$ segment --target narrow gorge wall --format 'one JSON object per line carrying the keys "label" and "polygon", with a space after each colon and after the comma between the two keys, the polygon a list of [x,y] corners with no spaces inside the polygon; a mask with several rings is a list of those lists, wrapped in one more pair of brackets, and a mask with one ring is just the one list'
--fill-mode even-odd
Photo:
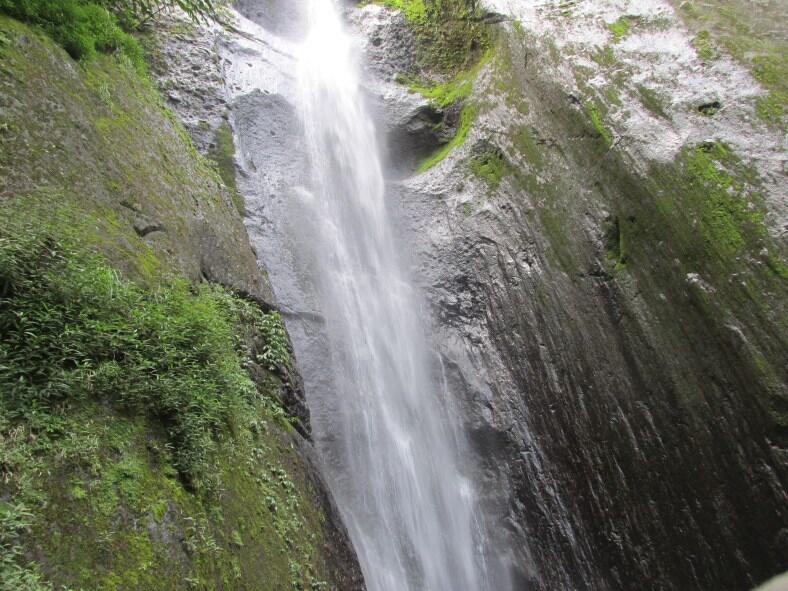
{"label": "narrow gorge wall", "polygon": [[[40,31],[0,15],[0,382],[0,587],[11,590],[82,589],[362,589],[363,584],[354,551],[314,462],[302,389],[266,275],[258,265],[241,218],[242,205],[231,187],[234,174],[222,102],[204,101],[217,117],[209,123],[191,119],[196,143],[218,163],[201,156],[175,113],[166,108],[153,82],[118,56],[100,55],[77,62]],[[178,67],[174,56],[157,48],[198,35],[192,25],[178,18],[155,30],[146,44],[159,76]],[[212,65],[212,48],[200,57]]]}
{"label": "narrow gorge wall", "polygon": [[[732,58],[721,38],[691,32],[673,6],[657,3],[490,4],[500,13],[462,13],[474,24],[459,31],[487,29],[487,52],[472,39],[439,41],[469,55],[425,58],[419,11],[346,4],[346,16],[360,34],[359,54],[368,67],[366,85],[388,145],[390,209],[401,221],[402,240],[413,247],[413,274],[429,297],[443,376],[463,407],[480,464],[486,510],[497,519],[490,543],[521,589],[748,589],[786,567],[786,348],[785,141],[779,110],[764,111],[764,104],[779,104],[779,94],[750,63]],[[293,46],[301,34],[299,4],[249,2],[238,2],[240,32],[222,44],[247,227],[285,311],[308,382],[326,387],[329,359],[308,274],[297,262],[299,218],[304,155],[294,111]],[[780,54],[768,46],[760,65]],[[440,77],[446,61],[460,67]]]}
{"label": "narrow gorge wall", "polygon": [[[435,367],[469,427],[483,506],[491,521],[489,551],[519,591],[749,589],[788,567],[787,271],[783,28],[775,1],[762,1],[753,21],[742,3],[580,0],[569,2],[492,0],[480,11],[451,0],[440,5],[463,9],[438,34],[437,54],[426,55],[422,3],[400,1],[403,12],[377,4],[344,3],[346,19],[359,35],[358,55],[366,66],[365,89],[388,154],[387,200],[433,319]],[[215,475],[224,487],[217,503],[206,503],[173,467],[167,421],[114,403],[113,393],[55,407],[60,432],[20,428],[17,418],[0,417],[2,543],[15,550],[10,559],[58,585],[134,588],[284,588],[326,583],[336,589],[364,588],[352,547],[309,457],[308,415],[297,367],[311,386],[330,392],[330,362],[316,293],[298,259],[310,237],[304,219],[306,156],[295,108],[294,46],[304,33],[300,2],[239,0],[229,29],[170,20],[145,42],[151,71],[171,112],[137,74],[108,56],[77,64],[43,35],[9,19],[0,20],[0,153],[2,240],[19,228],[39,229],[102,254],[119,276],[154,294],[174,277],[188,279],[183,298],[204,294],[204,283],[225,285],[239,310],[255,309],[231,334],[257,385],[260,422],[232,423],[216,435]],[[300,356],[288,367],[263,364],[255,355],[271,354],[255,315],[279,310]],[[762,30],[764,42],[744,42]]]}
{"label": "narrow gorge wall", "polygon": [[[466,397],[467,413],[485,469],[490,504],[508,536],[519,589],[748,589],[788,567],[786,419],[786,196],[784,123],[757,115],[768,90],[717,43],[714,59],[701,52],[674,8],[662,2],[497,3],[493,6],[506,15],[487,15],[499,35],[464,107],[471,105],[475,119],[452,150],[426,172],[415,173],[411,154],[391,153],[406,178],[397,181],[402,216],[421,256],[415,275],[423,279],[438,321],[440,347],[450,380]],[[403,35],[419,29],[378,7],[368,6],[355,18],[367,37],[375,93],[394,141],[431,150],[422,113],[442,106],[404,88],[395,72],[411,73],[414,57],[402,59]],[[436,121],[451,124],[451,108],[437,109]],[[509,490],[508,501],[493,492]]]}

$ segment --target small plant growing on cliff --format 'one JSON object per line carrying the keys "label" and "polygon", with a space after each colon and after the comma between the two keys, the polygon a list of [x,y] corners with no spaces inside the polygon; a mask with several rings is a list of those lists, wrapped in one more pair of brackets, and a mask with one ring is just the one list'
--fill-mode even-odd
{"label": "small plant growing on cliff", "polygon": [[19,536],[32,525],[33,516],[22,504],[10,504],[0,500],[0,588],[4,591],[51,591],[51,586],[43,582],[40,574],[34,566],[21,566],[24,551],[19,542]]}
{"label": "small plant growing on cliff", "polygon": [[288,341],[285,327],[283,321],[279,312],[274,311],[263,315],[260,320],[259,327],[262,331],[265,342],[262,353],[260,356],[267,366],[269,370],[274,370],[278,367],[283,367],[289,365],[289,354]]}

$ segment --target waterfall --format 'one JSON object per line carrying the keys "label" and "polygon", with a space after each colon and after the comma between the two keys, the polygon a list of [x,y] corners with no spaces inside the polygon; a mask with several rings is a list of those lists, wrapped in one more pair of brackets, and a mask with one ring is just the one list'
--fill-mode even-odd
{"label": "waterfall", "polygon": [[299,190],[308,224],[304,224],[320,314],[324,317],[331,372],[330,401],[310,402],[315,438],[330,485],[358,553],[369,591],[482,591],[490,588],[484,561],[484,541],[472,484],[463,474],[463,440],[448,397],[444,395],[424,325],[421,300],[405,272],[399,244],[387,211],[385,186],[374,124],[365,106],[356,59],[358,51],[332,0],[309,0],[309,32],[297,51],[300,112],[310,170],[307,186]]}

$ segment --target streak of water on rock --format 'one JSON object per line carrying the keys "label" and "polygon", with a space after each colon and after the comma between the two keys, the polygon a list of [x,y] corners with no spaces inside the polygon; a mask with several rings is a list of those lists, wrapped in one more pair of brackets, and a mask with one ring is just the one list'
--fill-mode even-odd
{"label": "streak of water on rock", "polygon": [[335,397],[330,412],[313,409],[313,425],[333,491],[360,557],[370,591],[481,591],[489,588],[473,487],[463,474],[460,460],[462,439],[431,368],[431,355],[420,314],[421,302],[404,271],[398,244],[387,213],[385,188],[376,132],[362,95],[353,40],[343,27],[337,7],[331,0],[311,0],[309,32],[298,53],[301,114],[312,178],[304,200],[316,232],[309,236],[321,308],[330,345]]}

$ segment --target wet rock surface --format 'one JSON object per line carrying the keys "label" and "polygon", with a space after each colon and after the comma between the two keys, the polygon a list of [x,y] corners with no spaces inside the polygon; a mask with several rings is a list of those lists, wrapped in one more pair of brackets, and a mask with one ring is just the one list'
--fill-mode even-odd
{"label": "wet rock surface", "polygon": [[[516,15],[523,26],[501,21],[495,59],[483,69],[471,99],[481,107],[466,141],[425,174],[412,174],[417,162],[442,140],[431,126],[444,115],[431,110],[426,100],[396,82],[395,73],[412,73],[415,64],[402,17],[378,6],[347,10],[368,61],[368,88],[392,162],[391,210],[402,219],[403,240],[414,249],[413,271],[430,300],[440,364],[451,390],[459,394],[480,465],[485,506],[495,518],[491,542],[510,569],[516,590],[749,589],[788,566],[786,334],[785,221],[785,138],[754,118],[754,101],[764,92],[746,70],[725,58],[711,68],[700,60],[670,6],[657,0],[646,3],[577,2],[567,6],[571,19],[552,3],[493,3],[499,12]],[[308,381],[319,382],[328,362],[312,292],[295,259],[300,246],[286,238],[294,224],[306,241],[309,227],[297,214],[305,161],[295,117],[292,41],[299,36],[286,18],[296,7],[248,1],[236,5],[246,20],[221,45],[230,117],[236,132],[239,188],[246,201],[246,224],[260,259],[268,268],[292,338],[310,359],[302,364]],[[473,172],[469,162],[491,152],[501,163],[501,178],[492,181]],[[722,207],[708,211],[698,195],[714,195]],[[754,219],[741,212],[764,211]]]}
{"label": "wet rock surface", "polygon": [[[236,5],[238,12],[227,26],[191,24],[175,14],[158,33],[156,41],[159,57],[154,71],[169,105],[184,123],[199,151],[209,155],[215,149],[220,126],[227,122],[236,130],[233,155],[238,189],[245,197],[244,220],[254,252],[260,262],[259,276],[265,279],[265,290],[249,290],[229,283],[265,310],[279,310],[286,318],[296,316],[320,323],[319,318],[292,310],[292,299],[272,291],[265,264],[286,265],[290,255],[270,237],[274,229],[270,218],[277,213],[275,204],[285,198],[300,167],[294,109],[290,99],[292,92],[292,58],[287,40],[298,33],[304,22],[296,5],[238,1]],[[297,368],[276,368],[281,381],[280,398],[288,413],[297,419],[293,439],[298,457],[308,473],[308,484],[324,515],[321,557],[331,574],[330,588],[338,590],[361,590],[365,588],[358,561],[342,519],[319,469],[311,441],[312,434],[302,378]],[[226,265],[219,250],[206,242],[202,251],[216,254],[203,258],[201,272],[205,279],[222,282]],[[265,379],[265,371],[254,366],[250,368],[253,379]],[[263,81],[269,81],[274,85],[267,89]]]}
{"label": "wet rock surface", "polygon": [[[419,254],[415,272],[432,302],[437,342],[453,392],[462,392],[472,436],[482,463],[489,510],[499,516],[500,547],[509,547],[515,589],[748,589],[786,568],[786,481],[788,470],[784,416],[787,377],[784,369],[786,284],[779,272],[765,271],[759,249],[785,256],[785,240],[779,239],[786,181],[773,157],[780,149],[779,135],[753,131],[745,92],[736,97],[737,107],[698,114],[698,104],[715,106],[716,99],[686,100],[686,112],[671,111],[674,123],[649,122],[647,129],[637,108],[606,118],[603,128],[587,106],[601,94],[578,83],[555,48],[583,38],[577,30],[560,39],[534,36],[505,23],[502,51],[477,82],[473,98],[483,106],[465,143],[427,173],[391,183],[408,236]],[[723,239],[702,238],[704,214],[685,196],[693,190],[692,164],[680,154],[708,153],[725,141],[761,174],[758,189],[766,195],[768,230],[725,260]],[[497,184],[477,175],[468,167],[482,145],[500,147],[505,171]],[[668,194],[689,222],[688,227],[656,206]],[[711,74],[721,86],[747,75],[729,65]],[[392,96],[385,79],[376,86],[379,97]],[[638,51],[633,38],[627,49],[633,62]],[[724,115],[722,126],[712,129],[709,120]],[[692,95],[696,81],[677,92]],[[676,90],[653,79],[655,89]],[[689,65],[691,78],[706,76]],[[603,88],[606,77],[591,82]],[[541,28],[536,17],[527,26]]]}

